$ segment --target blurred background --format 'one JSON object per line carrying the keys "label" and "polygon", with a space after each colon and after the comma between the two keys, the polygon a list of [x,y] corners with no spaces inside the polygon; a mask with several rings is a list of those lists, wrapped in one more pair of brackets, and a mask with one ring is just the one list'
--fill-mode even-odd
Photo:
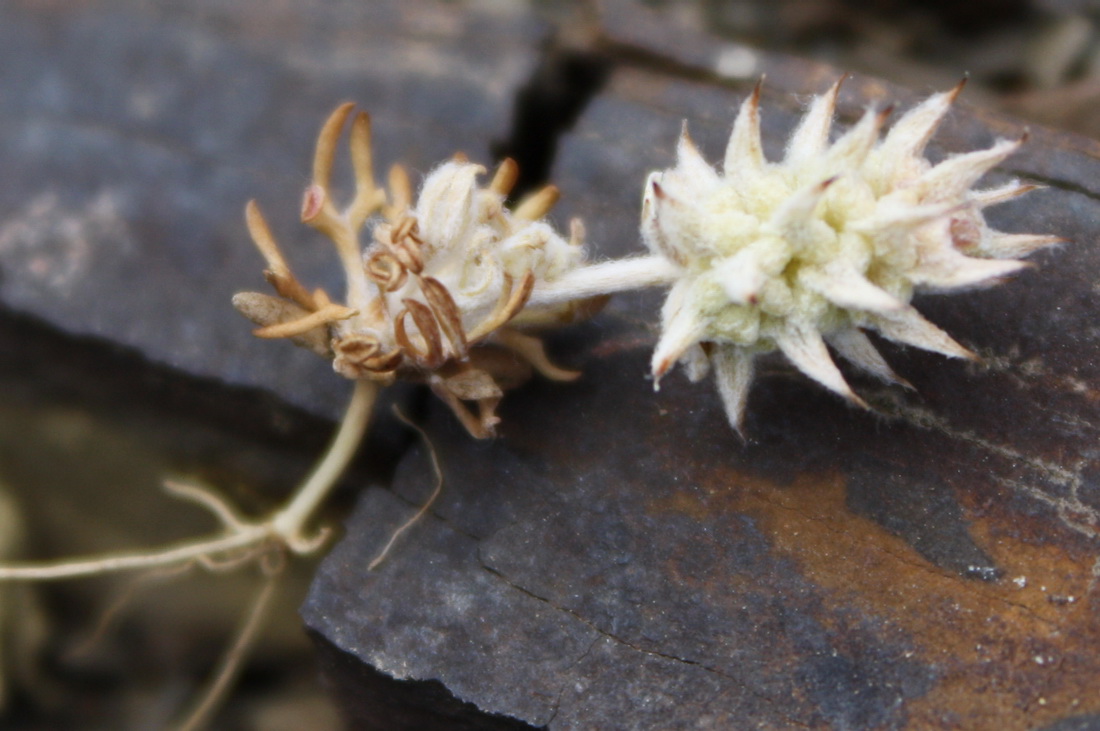
{"label": "blurred background", "polygon": [[995,108],[1026,119],[1094,137],[1100,135],[1100,48],[1097,31],[1100,3],[1090,0],[865,0],[651,0],[645,4],[666,15],[669,20],[702,33],[717,34],[749,46],[829,63],[847,72],[872,75],[918,91],[951,87],[963,73],[969,77],[968,98],[974,103]]}

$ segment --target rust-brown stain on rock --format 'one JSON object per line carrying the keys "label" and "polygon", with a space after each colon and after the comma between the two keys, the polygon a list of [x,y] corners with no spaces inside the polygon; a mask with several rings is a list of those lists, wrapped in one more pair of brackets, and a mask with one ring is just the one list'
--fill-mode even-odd
{"label": "rust-brown stain on rock", "polygon": [[969,523],[970,534],[1002,572],[994,582],[963,576],[930,563],[902,539],[847,507],[846,477],[838,471],[801,475],[785,485],[729,469],[705,484],[705,493],[684,490],[648,502],[649,511],[686,513],[704,524],[742,513],[757,519],[777,553],[790,558],[818,589],[829,610],[855,612],[912,638],[917,658],[937,670],[937,680],[925,694],[907,703],[908,727],[987,729],[1040,727],[1068,716],[1100,712],[1095,680],[1100,676],[1100,622],[1090,565],[1096,556],[1070,555],[1064,548],[1017,539],[991,518]]}

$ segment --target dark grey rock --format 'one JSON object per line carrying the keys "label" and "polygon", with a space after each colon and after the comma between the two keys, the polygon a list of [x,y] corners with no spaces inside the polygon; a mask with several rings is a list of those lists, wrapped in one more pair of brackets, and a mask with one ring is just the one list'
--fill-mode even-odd
{"label": "dark grey rock", "polygon": [[[982,368],[885,345],[896,370],[915,384],[915,394],[852,378],[876,411],[858,412],[777,360],[766,361],[749,401],[745,444],[729,429],[711,383],[693,384],[673,373],[655,395],[647,378],[656,295],[620,297],[592,323],[554,338],[556,357],[586,374],[574,385],[534,383],[504,400],[502,438],[476,445],[437,407],[425,419],[448,481],[441,498],[373,573],[364,569],[387,538],[425,500],[435,482],[422,449],[405,458],[389,496],[369,495],[348,522],[348,535],[322,566],[303,612],[308,625],[336,647],[386,675],[441,683],[462,702],[548,728],[922,728],[948,725],[1021,727],[1083,711],[1097,667],[1094,575],[1100,520],[1082,493],[1081,469],[1095,460],[1100,343],[1091,302],[1097,251],[1086,245],[1040,253],[1034,270],[999,288],[917,301],[922,312],[989,359]],[[752,83],[717,79],[692,65],[718,47],[701,38],[680,56],[629,46],[622,28],[606,28],[620,64],[563,145],[554,176],[565,193],[561,209],[584,217],[598,253],[615,256],[637,250],[638,194],[646,171],[670,165],[682,117],[709,159],[719,159],[736,104]],[[1100,204],[1090,188],[1100,176],[1089,141],[1035,129],[1028,145],[990,185],[1014,175],[1051,182],[1050,188],[992,212],[1000,228],[1093,240]],[[792,92],[820,91],[836,77],[824,67],[764,56],[766,147],[774,156],[800,111]],[[940,156],[1020,134],[1020,125],[959,106],[931,153]],[[842,120],[853,120],[868,101],[912,103],[915,95],[857,78],[843,96]],[[1077,604],[1046,600],[1054,586],[1069,586]],[[1039,697],[1067,699],[1039,711]]]}
{"label": "dark grey rock", "polygon": [[308,179],[313,142],[321,123],[336,104],[351,99],[374,114],[378,173],[400,160],[417,175],[459,149],[487,162],[490,141],[507,133],[515,87],[529,75],[544,28],[528,14],[466,8],[462,3],[306,2],[279,7],[212,0],[181,5],[118,1],[71,5],[5,4],[0,11],[0,136],[0,305],[37,317],[63,332],[100,337],[191,374],[269,389],[290,402],[332,419],[342,411],[348,387],[322,359],[283,343],[262,342],[250,337],[251,324],[231,310],[230,297],[241,289],[268,289],[260,274],[263,263],[244,230],[243,204],[257,198],[302,281],[342,297],[342,284],[332,244],[297,222],[300,197]]}

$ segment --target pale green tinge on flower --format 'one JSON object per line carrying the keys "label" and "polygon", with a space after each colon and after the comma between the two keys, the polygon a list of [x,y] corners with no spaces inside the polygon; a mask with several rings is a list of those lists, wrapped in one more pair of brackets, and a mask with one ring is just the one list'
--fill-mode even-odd
{"label": "pale green tinge on flower", "polygon": [[703,378],[712,366],[730,423],[739,428],[757,354],[780,350],[804,374],[855,403],[864,405],[836,368],[827,346],[861,369],[885,381],[902,384],[862,330],[875,330],[885,338],[954,357],[974,357],[971,352],[921,316],[909,303],[915,292],[948,291],[994,283],[1028,265],[1013,259],[1059,241],[1058,236],[1003,234],[987,226],[981,209],[1031,191],[1034,186],[1014,182],[994,190],[970,190],[980,177],[1011,154],[1021,142],[1000,140],[989,149],[953,156],[934,166],[923,157],[925,147],[962,87],[932,96],[900,118],[883,137],[879,133],[890,111],[871,111],[831,145],[829,139],[840,82],[813,101],[790,139],[782,162],[766,161],[760,135],[759,88],[740,106],[720,174],[704,160],[683,129],[674,168],[648,176],[643,206],[642,233],[647,246],[679,268],[662,310],[660,338],[651,361],[656,382],[679,360],[693,381]]}

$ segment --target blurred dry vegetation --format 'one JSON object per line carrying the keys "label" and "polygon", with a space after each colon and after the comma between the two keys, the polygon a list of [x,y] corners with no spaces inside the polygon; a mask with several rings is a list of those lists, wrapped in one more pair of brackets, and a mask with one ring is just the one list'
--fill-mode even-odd
{"label": "blurred dry vegetation", "polygon": [[842,71],[879,77],[921,92],[951,87],[964,73],[970,78],[966,99],[973,104],[998,109],[1035,122],[1094,137],[1100,135],[1100,2],[1092,0],[785,0],[653,0],[647,4],[666,13],[678,23],[704,33],[717,34],[757,48],[828,62]]}

